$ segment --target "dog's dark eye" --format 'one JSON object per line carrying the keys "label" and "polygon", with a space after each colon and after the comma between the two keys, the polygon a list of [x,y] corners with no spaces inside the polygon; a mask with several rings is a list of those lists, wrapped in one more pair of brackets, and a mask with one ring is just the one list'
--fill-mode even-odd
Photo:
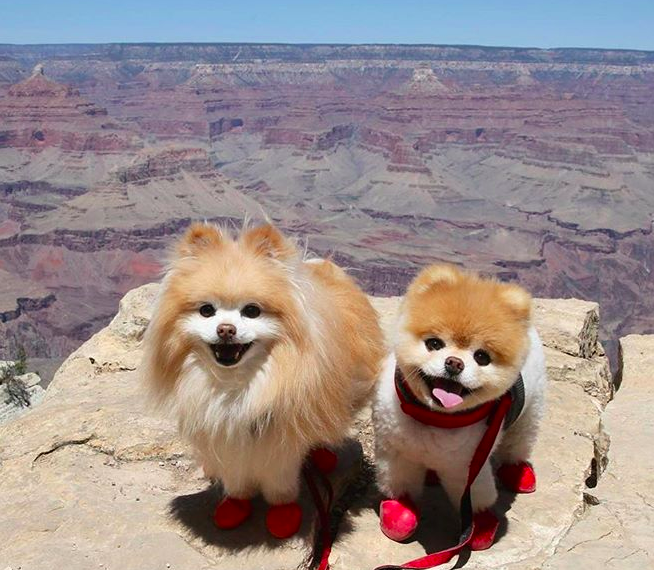
{"label": "dog's dark eye", "polygon": [[249,304],[244,306],[241,311],[241,315],[247,318],[257,318],[261,313],[261,308],[254,304]]}
{"label": "dog's dark eye", "polygon": [[475,361],[481,366],[486,366],[491,363],[491,358],[489,354],[484,350],[480,349],[475,352],[473,356]]}
{"label": "dog's dark eye", "polygon": [[436,337],[432,337],[425,340],[425,346],[429,351],[433,351],[442,349],[446,345],[440,338]]}
{"label": "dog's dark eye", "polygon": [[214,313],[216,312],[214,307],[210,304],[204,304],[199,308],[199,312],[203,317],[207,318],[211,317],[216,314]]}

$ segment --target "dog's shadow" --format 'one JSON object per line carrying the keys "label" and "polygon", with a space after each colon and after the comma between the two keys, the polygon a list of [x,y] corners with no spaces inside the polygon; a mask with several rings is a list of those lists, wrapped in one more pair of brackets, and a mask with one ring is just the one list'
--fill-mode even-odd
{"label": "dog's shadow", "polygon": [[[318,536],[316,522],[318,517],[315,504],[304,479],[298,501],[303,513],[303,519],[300,529],[291,539],[281,540],[272,537],[265,526],[265,518],[268,505],[260,496],[252,501],[253,509],[251,517],[235,530],[218,530],[213,521],[213,513],[216,506],[223,496],[223,490],[219,484],[210,485],[206,489],[192,494],[175,497],[169,505],[170,515],[195,537],[200,538],[206,544],[216,546],[231,552],[237,552],[246,550],[288,548],[303,549],[310,553],[314,553]],[[330,481],[339,494],[345,491],[361,470],[362,453],[360,444],[354,440],[348,440],[338,450],[339,461],[337,470],[328,477]],[[338,522],[332,515],[332,525]]]}
{"label": "dog's shadow", "polygon": [[[458,508],[453,507],[440,484],[435,486],[425,486],[420,502],[421,520],[417,531],[405,544],[419,543],[426,553],[432,553],[444,550],[456,545],[459,539],[460,523]],[[369,478],[366,488],[352,501],[339,525],[336,541],[356,531],[353,527],[350,515],[357,515],[366,510],[373,510],[378,518],[379,514],[379,505],[383,497],[377,489],[373,480]],[[508,520],[506,515],[516,498],[515,494],[499,489],[499,498],[493,509],[501,522],[496,535],[494,549],[508,530]],[[397,560],[380,560],[378,564],[391,562],[395,564],[405,563],[410,558],[419,558],[414,549],[409,550],[398,544],[395,549]],[[452,568],[463,568],[470,559],[471,553],[469,549],[464,549],[458,556],[456,563]],[[383,536],[380,531],[379,540],[390,540]],[[368,470],[374,471],[372,465],[368,463]]]}
{"label": "dog's shadow", "polygon": [[[278,540],[271,536],[265,527],[265,516],[267,504],[260,498],[254,500],[252,517],[237,529],[226,531],[217,529],[213,522],[213,510],[224,494],[220,485],[214,484],[199,492],[175,497],[170,504],[170,515],[190,532],[208,545],[212,545],[233,553],[249,550],[282,548],[288,545],[288,541]],[[418,542],[427,554],[453,547],[458,541],[459,529],[459,511],[451,505],[441,485],[431,487],[426,485],[420,504],[422,516],[418,531],[407,543]],[[356,515],[366,510],[373,510],[378,518],[381,495],[377,489],[372,476],[374,469],[366,460],[360,477],[352,481],[337,504],[337,512],[332,513],[332,533],[336,542],[357,530],[353,528],[351,515]],[[300,545],[309,552],[315,548],[316,535],[313,526],[315,507],[304,484],[299,502],[305,515],[301,528],[292,540],[295,546]],[[500,541],[508,531],[507,515],[517,495],[500,490],[499,498],[493,510],[501,519],[495,542]],[[464,549],[453,568],[464,568],[470,557],[470,550]],[[406,562],[403,546],[397,545],[397,564]],[[390,540],[385,537],[379,532],[379,540]],[[379,560],[380,564],[391,561]]]}
{"label": "dog's shadow", "polygon": [[[265,526],[265,517],[267,505],[263,499],[259,498],[253,500],[253,508],[252,517],[235,530],[218,530],[213,521],[213,513],[216,506],[223,496],[223,491],[219,484],[214,484],[201,491],[192,494],[177,496],[170,502],[169,509],[170,515],[188,530],[194,536],[199,538],[209,545],[219,547],[233,553],[249,549],[257,549],[263,547],[267,549],[283,548],[287,541],[279,540],[271,536]],[[301,528],[293,539],[305,542],[308,549],[312,547],[313,540],[310,517],[305,516]],[[311,507],[305,504],[307,499],[301,499],[300,503],[305,511]]]}

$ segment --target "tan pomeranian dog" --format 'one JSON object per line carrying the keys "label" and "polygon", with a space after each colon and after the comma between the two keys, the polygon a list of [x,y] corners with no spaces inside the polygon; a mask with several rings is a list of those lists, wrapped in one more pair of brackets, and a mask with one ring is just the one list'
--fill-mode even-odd
{"label": "tan pomeranian dog", "polygon": [[[194,224],[181,239],[164,280],[160,297],[145,339],[144,373],[159,402],[171,408],[177,415],[181,434],[192,444],[208,476],[221,481],[225,495],[215,509],[214,520],[219,529],[236,528],[251,514],[250,498],[261,492],[270,506],[266,518],[267,529],[277,538],[287,538],[299,530],[302,514],[298,502],[301,467],[307,455],[324,446],[339,445],[347,435],[355,412],[366,402],[376,384],[385,350],[375,311],[354,281],[332,262],[317,259],[305,261],[295,245],[270,225],[242,231],[236,239],[214,225]],[[317,453],[324,465],[334,456]]]}
{"label": "tan pomeranian dog", "polygon": [[[488,420],[501,399],[510,394],[512,403],[492,450],[498,478],[510,491],[527,493],[535,490],[536,480],[529,459],[543,411],[546,371],[542,346],[531,320],[531,296],[519,286],[482,278],[448,265],[434,265],[423,270],[410,285],[400,309],[395,347],[396,363],[390,364],[379,384],[373,411],[377,451],[378,485],[387,498],[381,503],[380,520],[382,531],[393,540],[405,540],[413,534],[419,522],[418,500],[427,474],[435,472],[452,502],[457,506],[462,498],[475,452],[488,427]],[[498,497],[491,463],[486,460],[470,489],[474,528],[470,546],[475,550],[487,549],[493,542],[499,521],[491,509]]]}

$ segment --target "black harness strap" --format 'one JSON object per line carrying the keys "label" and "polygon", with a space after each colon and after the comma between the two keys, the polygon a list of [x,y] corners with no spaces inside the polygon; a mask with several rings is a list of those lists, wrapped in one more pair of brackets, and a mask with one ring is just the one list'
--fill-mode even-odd
{"label": "black harness strap", "polygon": [[505,418],[503,428],[505,431],[519,418],[524,408],[525,402],[525,390],[523,377],[520,372],[518,379],[513,385],[510,390],[511,398],[512,396],[511,406]]}

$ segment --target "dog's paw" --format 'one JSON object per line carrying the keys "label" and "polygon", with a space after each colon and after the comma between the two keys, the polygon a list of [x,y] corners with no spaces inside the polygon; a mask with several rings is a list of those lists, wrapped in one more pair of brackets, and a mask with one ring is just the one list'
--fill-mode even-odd
{"label": "dog's paw", "polygon": [[495,539],[496,534],[499,527],[499,521],[495,514],[489,510],[485,510],[474,514],[474,531],[470,543],[471,550],[475,551],[487,549],[491,547]]}
{"label": "dog's paw", "polygon": [[266,526],[269,532],[275,537],[281,539],[285,539],[291,537],[299,530],[302,519],[302,511],[297,502],[287,503],[288,504],[274,505],[270,506],[266,515]]}
{"label": "dog's paw", "polygon": [[418,526],[419,518],[419,509],[409,497],[405,495],[397,499],[387,499],[382,501],[380,505],[380,526],[383,534],[392,540],[400,542],[407,539],[412,536]]}
{"label": "dog's paw", "polygon": [[515,493],[533,493],[536,489],[536,476],[533,468],[527,461],[514,464],[504,464],[500,466],[497,472],[498,478],[504,487],[508,490]]}
{"label": "dog's paw", "polygon": [[250,501],[246,499],[237,499],[229,497],[225,497],[216,507],[213,517],[214,522],[217,527],[224,530],[234,529],[241,525],[244,521],[248,519],[252,512],[252,506]]}

